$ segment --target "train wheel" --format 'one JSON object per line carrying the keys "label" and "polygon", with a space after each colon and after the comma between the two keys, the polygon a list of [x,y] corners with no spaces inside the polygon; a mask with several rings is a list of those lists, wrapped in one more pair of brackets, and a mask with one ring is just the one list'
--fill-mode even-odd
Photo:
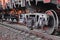
{"label": "train wheel", "polygon": [[58,17],[55,11],[53,10],[47,10],[45,13],[49,16],[48,21],[48,25],[46,26],[44,26],[43,30],[48,34],[52,34],[55,30],[56,29],[58,28]]}

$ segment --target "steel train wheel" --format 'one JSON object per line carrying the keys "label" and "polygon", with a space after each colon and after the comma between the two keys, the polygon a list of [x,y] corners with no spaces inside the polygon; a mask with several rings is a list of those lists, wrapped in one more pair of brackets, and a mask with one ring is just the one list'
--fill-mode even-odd
{"label": "steel train wheel", "polygon": [[[50,18],[48,22],[48,26],[44,26],[43,30],[46,32],[44,33],[51,34],[55,31],[54,30],[58,28],[58,17],[55,11],[53,10],[48,10],[45,12],[49,17],[50,15]],[[49,21],[50,21],[50,22],[49,23]]]}

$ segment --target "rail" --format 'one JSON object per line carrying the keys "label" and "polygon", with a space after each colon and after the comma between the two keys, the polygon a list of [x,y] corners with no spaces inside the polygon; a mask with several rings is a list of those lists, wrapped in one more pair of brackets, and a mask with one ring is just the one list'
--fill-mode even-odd
{"label": "rail", "polygon": [[45,39],[48,40],[60,40],[60,37],[52,35],[49,35],[45,33],[40,32],[42,31],[34,30],[29,30],[22,28],[22,29],[18,27],[13,27],[12,25],[8,25],[0,22],[0,25],[4,25],[4,26],[12,28],[16,30],[21,31],[19,30],[26,32],[30,34],[32,34],[45,40]]}

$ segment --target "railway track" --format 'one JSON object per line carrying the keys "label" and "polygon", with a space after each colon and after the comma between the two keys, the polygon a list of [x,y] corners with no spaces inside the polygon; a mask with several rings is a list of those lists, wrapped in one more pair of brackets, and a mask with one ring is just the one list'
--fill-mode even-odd
{"label": "railway track", "polygon": [[[10,30],[20,34],[27,35],[30,37],[32,37],[32,39],[30,40],[34,39],[35,40],[39,39],[37,40],[60,40],[60,37],[52,35],[49,35],[45,33],[40,32],[42,31],[34,30],[29,30],[26,28],[27,29],[21,28],[20,29],[21,24],[19,27],[15,25],[11,24],[7,24],[6,21],[4,25],[4,23],[0,23],[0,25],[2,25],[6,27],[6,28]],[[12,25],[13,25],[13,26],[12,27]],[[15,28],[15,26],[16,26],[16,27]],[[14,30],[15,30],[16,31],[14,31]],[[26,40],[27,40],[27,39],[26,38]]]}
{"label": "railway track", "polygon": [[[41,38],[29,33],[25,31],[13,28],[10,26],[2,24],[0,24],[0,35],[4,34],[3,35],[3,36],[8,35],[10,35],[10,40],[14,40],[16,37],[17,39],[16,40],[43,40]],[[2,30],[4,31],[1,31]],[[8,30],[8,31],[7,32],[7,30]],[[5,40],[5,39],[4,38],[4,40]],[[9,40],[9,39],[8,38],[8,40]]]}

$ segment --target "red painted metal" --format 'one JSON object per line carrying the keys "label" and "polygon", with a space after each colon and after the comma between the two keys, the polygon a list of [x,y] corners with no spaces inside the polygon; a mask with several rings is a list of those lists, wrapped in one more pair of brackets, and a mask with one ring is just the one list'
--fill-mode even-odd
{"label": "red painted metal", "polygon": [[52,1],[50,0],[43,0],[44,3],[50,3]]}
{"label": "red painted metal", "polygon": [[57,4],[60,4],[60,0],[57,0]]}

